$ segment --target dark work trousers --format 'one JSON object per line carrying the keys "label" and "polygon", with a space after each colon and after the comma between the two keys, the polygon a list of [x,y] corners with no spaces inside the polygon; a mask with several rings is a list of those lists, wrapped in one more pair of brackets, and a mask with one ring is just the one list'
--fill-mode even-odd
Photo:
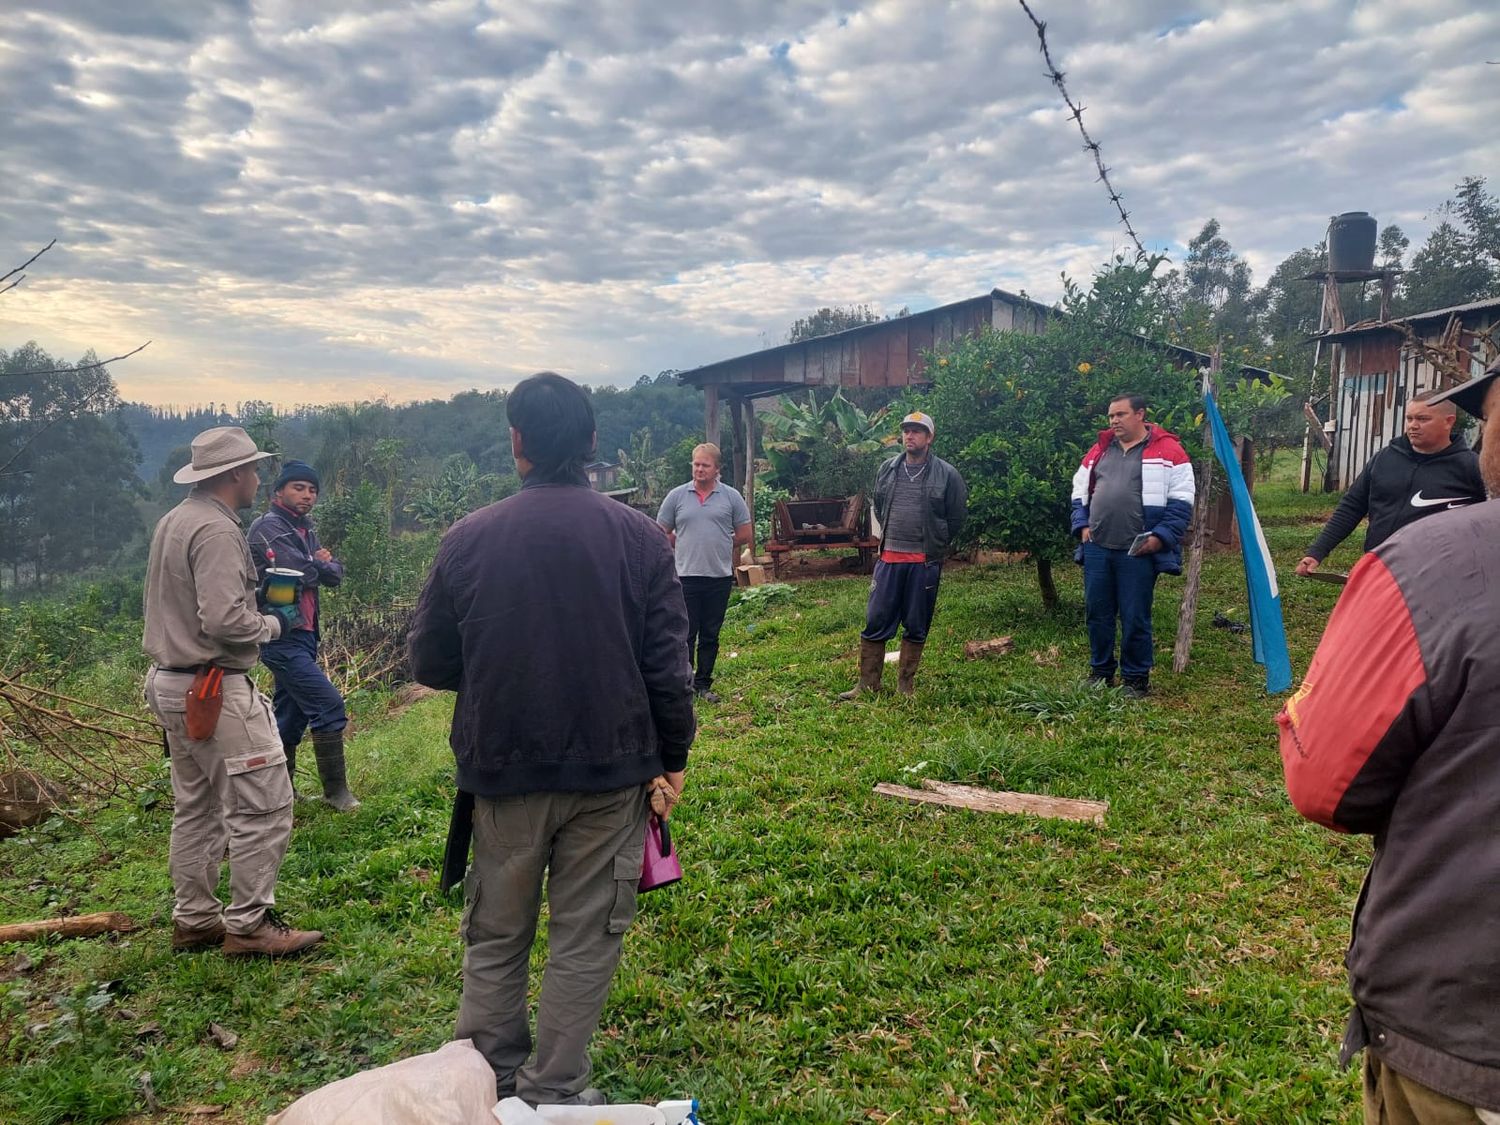
{"label": "dark work trousers", "polygon": [[347,716],[343,699],[317,661],[318,635],[306,630],[295,629],[261,648],[261,660],[272,672],[275,683],[273,702],[275,718],[283,746],[296,747],[309,727],[314,733],[340,731],[347,725]]}
{"label": "dark work trousers", "polygon": [[706,690],[711,686],[719,644],[719,637],[734,582],[733,576],[721,577],[681,576],[688,617],[688,650],[690,663],[694,669],[694,690]]}
{"label": "dark work trousers", "polygon": [[903,639],[916,644],[924,644],[934,615],[942,567],[942,562],[888,563],[877,559],[867,610],[867,621],[861,639],[886,642],[896,635],[899,626],[903,631]]}
{"label": "dark work trousers", "polygon": [[[465,945],[462,994],[455,1038],[471,1038],[495,1071],[499,1097],[515,1095],[534,1103],[561,1102],[585,1090],[590,1072],[588,1046],[601,1016],[622,951],[624,935],[634,917],[643,862],[647,804],[643,785],[604,793],[534,793],[493,799],[475,798],[473,860],[465,879],[466,905],[460,928]],[[529,971],[545,878],[549,911],[546,964],[537,1005],[535,1047],[528,1020]]]}
{"label": "dark work trousers", "polygon": [[1120,638],[1119,672],[1127,679],[1148,676],[1153,665],[1152,609],[1157,572],[1151,556],[1130,556],[1127,551],[1101,548],[1089,541],[1083,544],[1084,581],[1087,629],[1090,643],[1092,672],[1100,676],[1113,676],[1117,666],[1115,655],[1116,623],[1118,619]]}

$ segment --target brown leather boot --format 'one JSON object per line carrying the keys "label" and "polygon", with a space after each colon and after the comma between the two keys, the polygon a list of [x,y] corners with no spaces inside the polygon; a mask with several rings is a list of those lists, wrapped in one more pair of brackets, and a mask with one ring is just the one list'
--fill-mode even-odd
{"label": "brown leather boot", "polygon": [[291,929],[273,910],[267,909],[259,926],[248,934],[225,934],[222,950],[226,956],[259,956],[279,957],[297,954],[322,941],[324,935],[319,931],[303,931]]}
{"label": "brown leather boot", "polygon": [[859,681],[853,689],[839,694],[838,699],[842,701],[854,700],[861,694],[880,692],[885,651],[885,644],[881,641],[874,641],[861,638],[859,661]]}
{"label": "brown leather boot", "polygon": [[174,920],[171,947],[174,953],[181,953],[199,951],[223,944],[227,933],[221,920],[205,927],[185,927]]}
{"label": "brown leather boot", "polygon": [[914,681],[922,656],[924,644],[903,639],[900,646],[898,673],[898,692],[909,696],[914,695]]}

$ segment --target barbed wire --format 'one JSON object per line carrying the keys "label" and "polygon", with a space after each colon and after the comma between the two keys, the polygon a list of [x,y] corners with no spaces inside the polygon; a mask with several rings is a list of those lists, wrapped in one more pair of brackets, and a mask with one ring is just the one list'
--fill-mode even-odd
{"label": "barbed wire", "polygon": [[[1101,146],[1090,134],[1083,120],[1083,106],[1074,100],[1067,87],[1064,74],[1053,61],[1046,33],[1046,22],[1039,19],[1026,0],[1017,0],[1036,30],[1040,49],[1047,67],[1047,76],[1062,98],[1084,141],[1084,149],[1092,156],[1098,173],[1097,180],[1103,184],[1125,230],[1137,252],[1136,263],[1167,260],[1166,254],[1154,255],[1148,252],[1130,220],[1130,214],[1124,207],[1123,198],[1109,178],[1109,167],[1103,162]],[[1168,303],[1165,311],[1181,340],[1187,341],[1187,333],[1174,308]]]}
{"label": "barbed wire", "polygon": [[1136,249],[1140,260],[1151,257],[1131,223],[1129,213],[1123,205],[1123,199],[1110,180],[1108,167],[1103,163],[1101,147],[1088,131],[1083,121],[1083,107],[1074,100],[1067,89],[1064,73],[1056,65],[1051,55],[1046,33],[1046,23],[1038,18],[1026,0],[1019,0],[1020,5],[1034,26],[1039,40],[1040,49],[1047,67],[1047,76],[1062,97],[1084,141],[1084,148],[1093,157],[1098,173],[1098,180],[1103,183],[1111,202],[1119,214],[1119,220]]}

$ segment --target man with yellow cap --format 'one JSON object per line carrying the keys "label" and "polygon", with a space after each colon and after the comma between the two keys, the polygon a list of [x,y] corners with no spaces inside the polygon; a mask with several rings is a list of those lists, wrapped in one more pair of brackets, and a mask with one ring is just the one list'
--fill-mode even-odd
{"label": "man with yellow cap", "polygon": [[881,529],[881,545],[868,604],[866,626],[861,634],[859,684],[838,697],[845,701],[880,690],[886,642],[902,630],[897,689],[905,695],[914,695],[914,681],[933,616],[944,557],[966,521],[967,489],[961,474],[949,463],[930,452],[936,429],[931,416],[915,411],[902,419],[901,430],[904,453],[885,461],[877,472],[874,494],[874,512]]}

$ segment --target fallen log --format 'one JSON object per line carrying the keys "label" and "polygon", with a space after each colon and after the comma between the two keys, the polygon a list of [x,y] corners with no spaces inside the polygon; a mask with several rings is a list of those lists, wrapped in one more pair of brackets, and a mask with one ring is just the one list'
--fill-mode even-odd
{"label": "fallen log", "polygon": [[923,789],[914,789],[889,783],[880,783],[875,786],[876,793],[909,801],[977,811],[1030,815],[1048,818],[1065,819],[1103,825],[1109,802],[1063,798],[1004,791],[996,791],[927,779],[923,779]]}
{"label": "fallen log", "polygon": [[63,937],[88,937],[110,932],[131,932],[139,928],[129,916],[120,912],[101,912],[89,914],[28,922],[0,925],[0,943],[36,940],[51,934],[56,934]]}
{"label": "fallen log", "polygon": [[1014,642],[1012,637],[1008,635],[983,641],[971,641],[966,643],[964,647],[964,654],[967,659],[975,659],[986,656],[1001,655],[1011,652],[1014,648]]}

